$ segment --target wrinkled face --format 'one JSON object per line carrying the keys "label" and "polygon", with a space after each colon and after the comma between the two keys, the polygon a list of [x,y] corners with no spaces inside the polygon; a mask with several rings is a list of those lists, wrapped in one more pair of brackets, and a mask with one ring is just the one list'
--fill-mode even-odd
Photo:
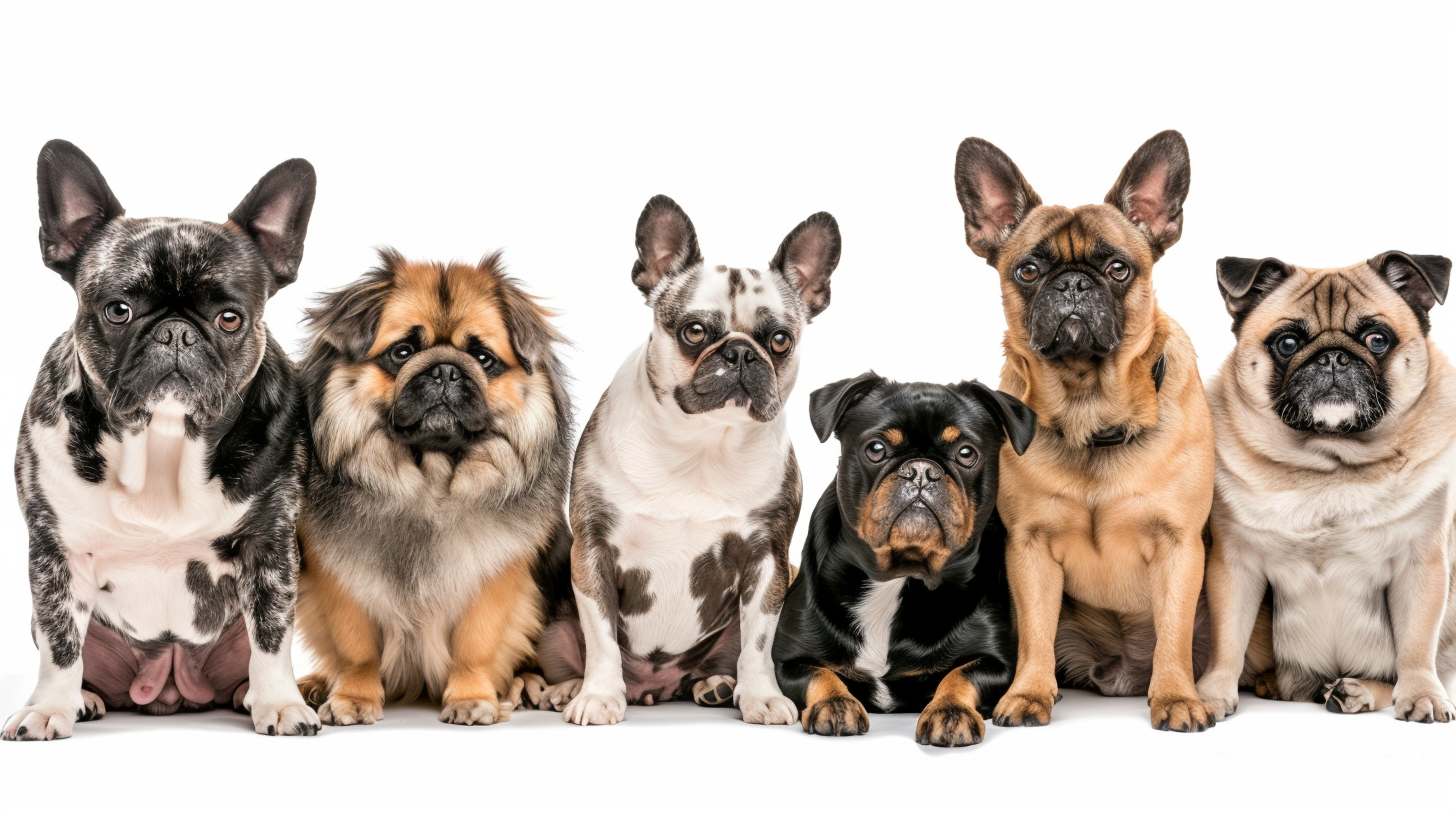
{"label": "wrinkled face", "polygon": [[1047,206],[1033,208],[997,254],[996,265],[1002,277],[1003,302],[1009,325],[1020,328],[1030,349],[1047,359],[1087,360],[1111,356],[1126,335],[1144,325],[1154,316],[1151,277],[1154,254],[1149,239],[1115,208],[1104,204],[1068,208]]}
{"label": "wrinkled face", "polygon": [[1342,435],[1367,431],[1379,425],[1390,413],[1404,408],[1419,394],[1426,379],[1428,356],[1421,324],[1412,309],[1368,263],[1342,269],[1281,268],[1263,300],[1241,319],[1238,329],[1237,376],[1245,395],[1276,415],[1291,429],[1318,434]]}
{"label": "wrinkled face", "polygon": [[741,416],[764,423],[776,418],[797,377],[796,345],[806,321],[806,312],[795,288],[779,271],[704,265],[666,280],[654,300],[655,323],[649,350],[648,375],[657,393],[666,393],[684,413],[695,414],[722,412],[726,418]]}
{"label": "wrinkled face", "polygon": [[118,218],[105,225],[76,261],[74,282],[79,302],[75,333],[82,362],[90,377],[107,389],[104,401],[112,420],[123,428],[145,422],[153,406],[170,396],[187,406],[190,425],[206,426],[222,417],[228,405],[251,380],[262,360],[267,340],[262,317],[273,276],[254,242],[234,226],[189,220]]}
{"label": "wrinkled face", "polygon": [[942,568],[976,538],[994,507],[999,455],[1005,436],[998,422],[985,407],[944,385],[885,383],[846,410],[838,432],[842,447],[836,486],[844,524],[853,528],[869,548],[859,556],[859,566],[877,580],[906,576],[920,578],[933,587],[939,583]]}

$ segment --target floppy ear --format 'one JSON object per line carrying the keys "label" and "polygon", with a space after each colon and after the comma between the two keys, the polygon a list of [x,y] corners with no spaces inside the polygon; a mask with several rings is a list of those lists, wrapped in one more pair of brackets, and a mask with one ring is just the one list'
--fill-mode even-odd
{"label": "floppy ear", "polygon": [[1452,261],[1446,257],[1433,255],[1413,255],[1397,251],[1389,251],[1369,261],[1370,265],[1394,288],[1416,313],[1424,332],[1429,330],[1428,313],[1435,305],[1444,303],[1449,287]]}
{"label": "floppy ear", "polygon": [[827,441],[836,431],[839,423],[847,409],[876,387],[884,383],[884,379],[871,370],[853,378],[842,380],[819,388],[810,395],[810,412],[812,425],[821,442]]}
{"label": "floppy ear", "polygon": [[1234,319],[1233,330],[1236,334],[1243,321],[1263,299],[1278,288],[1294,272],[1290,266],[1275,258],[1253,259],[1233,257],[1225,257],[1216,261],[1216,276],[1219,290],[1228,311]]}
{"label": "floppy ear", "polygon": [[967,138],[959,145],[955,167],[956,192],[965,216],[966,242],[976,254],[989,260],[1010,234],[1012,228],[1033,208],[1042,204],[1041,200],[1009,157],[998,148],[983,139]]}
{"label": "floppy ear", "polygon": [[374,343],[385,301],[392,289],[396,269],[404,263],[404,259],[395,249],[379,248],[380,265],[368,271],[358,280],[340,289],[320,295],[313,306],[305,310],[304,326],[317,340],[324,342],[341,352],[351,364],[363,361]]}
{"label": "floppy ear", "polygon": [[1017,455],[1022,455],[1033,441],[1037,428],[1037,415],[1019,399],[1004,392],[990,388],[976,380],[957,384],[954,388],[961,393],[977,399],[997,416],[1009,441]]}
{"label": "floppy ear", "polygon": [[819,212],[811,216],[794,228],[782,242],[770,264],[770,268],[783,274],[795,285],[804,304],[808,307],[810,320],[822,312],[830,303],[830,277],[840,261],[841,239],[837,221],[828,212]]}
{"label": "floppy ear", "polygon": [[260,180],[229,215],[228,220],[244,230],[257,243],[274,277],[268,296],[296,280],[316,190],[316,174],[311,164],[304,159],[296,158],[284,162],[271,170]]}
{"label": "floppy ear", "polygon": [[670,198],[664,195],[657,195],[648,202],[640,216],[636,231],[636,246],[639,256],[633,267],[632,280],[645,296],[649,295],[663,279],[673,276],[702,263],[703,258],[699,248],[694,226],[684,211]]}
{"label": "floppy ear", "polygon": [[37,164],[40,226],[39,241],[44,263],[59,274],[69,283],[74,284],[76,256],[88,237],[106,223],[124,214],[125,210],[112,192],[97,166],[78,148],[68,141],[56,139],[47,143],[40,152]]}
{"label": "floppy ear", "polygon": [[1191,172],[1187,143],[1176,130],[1167,130],[1156,135],[1143,144],[1129,161],[1106,197],[1105,202],[1118,208],[1150,238],[1158,257],[1181,237],[1183,217],[1182,207],[1189,191]]}
{"label": "floppy ear", "polygon": [[557,313],[540,305],[537,299],[523,291],[516,280],[506,275],[500,260],[500,252],[485,256],[478,266],[481,270],[497,277],[501,284],[497,290],[502,303],[505,321],[514,355],[528,376],[533,375],[538,367],[555,374],[558,368],[554,346],[566,340],[548,320]]}

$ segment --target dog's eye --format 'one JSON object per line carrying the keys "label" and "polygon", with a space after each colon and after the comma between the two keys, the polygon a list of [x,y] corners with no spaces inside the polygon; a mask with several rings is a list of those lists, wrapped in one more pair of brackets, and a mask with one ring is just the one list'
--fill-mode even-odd
{"label": "dog's eye", "polygon": [[884,460],[887,454],[887,447],[881,440],[875,440],[866,445],[865,454],[869,461],[877,463]]}
{"label": "dog's eye", "polygon": [[969,468],[974,466],[977,462],[979,457],[977,452],[971,445],[962,445],[956,452],[956,457],[957,461],[961,466]]}
{"label": "dog's eye", "polygon": [[394,345],[389,352],[390,358],[397,363],[401,363],[407,360],[415,351],[414,347],[408,342],[401,342]]}
{"label": "dog's eye", "polygon": [[484,370],[488,372],[495,370],[500,364],[500,360],[488,351],[482,351],[474,356],[479,362]]}
{"label": "dog's eye", "polygon": [[1367,348],[1373,353],[1377,355],[1384,354],[1391,346],[1389,337],[1382,331],[1376,330],[1366,333],[1361,340]]}
{"label": "dog's eye", "polygon": [[681,331],[681,337],[688,345],[695,346],[701,344],[707,338],[707,329],[702,323],[695,321],[685,325]]}
{"label": "dog's eye", "polygon": [[242,317],[239,313],[229,310],[225,310],[217,315],[215,322],[218,327],[224,331],[229,333],[237,331],[242,325],[243,321]]}
{"label": "dog's eye", "polygon": [[778,331],[773,334],[770,339],[770,348],[773,353],[777,355],[782,356],[786,354],[791,350],[793,343],[792,337],[786,332],[782,331]]}
{"label": "dog's eye", "polygon": [[1274,352],[1285,359],[1293,356],[1299,349],[1302,344],[1299,338],[1295,334],[1285,333],[1276,338],[1273,344]]}
{"label": "dog's eye", "polygon": [[106,319],[111,323],[115,325],[124,325],[130,322],[133,316],[133,312],[131,308],[127,303],[120,301],[114,301],[105,305],[103,312]]}
{"label": "dog's eye", "polygon": [[1041,271],[1038,265],[1032,262],[1028,262],[1020,265],[1014,271],[1014,275],[1018,281],[1027,284],[1033,283],[1039,278]]}
{"label": "dog's eye", "polygon": [[1127,280],[1131,272],[1131,268],[1126,264],[1120,261],[1115,260],[1107,265],[1107,272],[1111,277],[1120,282]]}

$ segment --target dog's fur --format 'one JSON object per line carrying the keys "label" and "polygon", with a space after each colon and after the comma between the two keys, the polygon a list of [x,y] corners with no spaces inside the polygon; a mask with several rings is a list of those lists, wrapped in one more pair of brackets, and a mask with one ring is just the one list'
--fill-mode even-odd
{"label": "dog's fur", "polygon": [[36,691],[0,732],[4,739],[53,739],[71,736],[74,721],[100,717],[108,707],[160,714],[230,705],[250,710],[258,733],[312,735],[320,725],[293,685],[290,655],[297,570],[294,530],[302,456],[295,371],[262,322],[265,304],[277,290],[295,280],[315,191],[314,169],[301,158],[287,161],[265,175],[222,224],[171,218],[129,219],[94,163],[69,142],[47,143],[39,157],[40,241],[44,261],[75,289],[78,305],[74,324],[48,351],[25,412],[16,458],[16,482],[29,533],[34,638],[42,658]]}
{"label": "dog's fur", "polygon": [[530,661],[550,600],[539,583],[552,557],[564,562],[570,546],[563,516],[572,415],[549,313],[504,273],[497,254],[476,264],[411,262],[386,249],[378,266],[360,280],[326,296],[307,314],[311,338],[301,370],[312,440],[299,533],[304,559],[299,606],[300,631],[320,662],[320,671],[300,682],[326,724],[372,723],[381,717],[385,700],[411,700],[423,692],[442,704],[441,722],[485,725],[507,718],[521,691],[512,676]]}
{"label": "dog's fur", "polygon": [[1272,594],[1274,679],[1256,689],[1265,696],[1321,703],[1334,712],[1358,712],[1393,705],[1398,719],[1451,722],[1456,691],[1456,579],[1456,370],[1428,337],[1430,309],[1445,298],[1452,264],[1447,258],[1389,252],[1363,263],[1336,269],[1302,269],[1279,261],[1224,258],[1218,264],[1218,283],[1234,322],[1238,345],[1209,387],[1217,434],[1217,483],[1207,584],[1215,641],[1214,660],[1198,688],[1217,717],[1233,714],[1252,623],[1267,590]]}
{"label": "dog's fur", "polygon": [[609,724],[622,720],[627,702],[646,704],[687,697],[707,706],[736,701],[746,722],[791,724],[797,712],[778,687],[771,659],[774,631],[790,576],[788,551],[800,504],[802,485],[781,408],[797,378],[797,343],[807,322],[829,305],[829,277],[839,260],[838,226],[826,212],[812,216],[789,233],[765,271],[704,264],[691,220],[671,199],[661,195],[649,201],[639,221],[633,278],[656,317],[647,343],[626,360],[595,410],[577,449],[569,513],[574,540],[570,567],[577,609],[562,616],[544,635],[539,657],[551,688],[542,704],[565,710],[565,719],[578,724]]}
{"label": "dog's fur", "polygon": [[946,747],[979,744],[984,733],[983,713],[988,714],[1012,681],[1016,648],[1004,553],[1005,530],[995,512],[1000,452],[1006,440],[1018,454],[1026,449],[1036,431],[1036,416],[1019,401],[974,381],[951,386],[894,383],[871,373],[820,388],[811,396],[811,417],[822,442],[836,434],[841,444],[838,474],[813,511],[800,574],[789,590],[773,649],[780,686],[799,708],[805,731],[833,737],[867,732],[866,704],[874,711],[919,711],[917,742]]}
{"label": "dog's fur", "polygon": [[1112,694],[1148,694],[1153,727],[1181,731],[1202,730],[1213,722],[1195,691],[1194,628],[1204,560],[1203,533],[1213,495],[1212,427],[1191,343],[1179,326],[1157,307],[1151,277],[1153,264],[1180,236],[1190,173],[1186,143],[1169,130],[1145,142],[1125,167],[1103,203],[1077,207],[1045,206],[1007,155],[981,139],[966,139],[957,154],[955,177],[970,247],[999,271],[1008,326],[1001,389],[1018,397],[1038,414],[1043,429],[1024,457],[1002,452],[1000,511],[1008,529],[1008,573],[1018,621],[1018,675],[993,715],[999,725],[1046,724],[1061,680]]}

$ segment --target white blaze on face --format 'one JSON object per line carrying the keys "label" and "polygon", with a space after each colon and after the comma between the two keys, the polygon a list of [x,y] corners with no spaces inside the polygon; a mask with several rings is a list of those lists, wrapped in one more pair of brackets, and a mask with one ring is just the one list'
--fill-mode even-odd
{"label": "white blaze on face", "polygon": [[1355,418],[1357,410],[1353,403],[1342,402],[1340,403],[1322,403],[1313,408],[1313,417],[1316,422],[1327,428],[1335,429],[1343,426]]}

